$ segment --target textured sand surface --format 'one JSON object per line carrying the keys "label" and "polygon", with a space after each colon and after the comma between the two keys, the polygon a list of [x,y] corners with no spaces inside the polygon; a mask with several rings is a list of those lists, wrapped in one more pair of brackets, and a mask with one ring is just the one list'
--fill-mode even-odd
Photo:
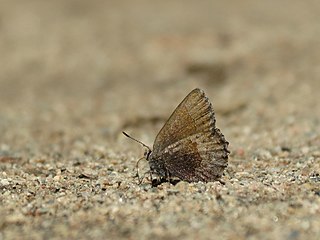
{"label": "textured sand surface", "polygon": [[[63,1],[0,1],[0,239],[239,239],[320,239],[320,24],[320,4],[316,1],[285,0],[281,1],[153,1]],[[223,182],[163,184],[153,188],[146,178],[141,185],[137,184],[135,163],[143,154],[142,147],[121,135],[123,130],[151,146],[157,133],[176,106],[195,87],[203,89],[211,100],[216,113],[217,125],[230,143],[229,165],[222,178]],[[146,162],[140,165],[141,172],[149,170]]]}

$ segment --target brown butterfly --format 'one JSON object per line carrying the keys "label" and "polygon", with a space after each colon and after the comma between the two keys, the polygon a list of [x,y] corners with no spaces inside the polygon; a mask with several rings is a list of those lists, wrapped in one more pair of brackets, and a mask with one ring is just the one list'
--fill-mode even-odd
{"label": "brown butterfly", "polygon": [[168,180],[175,177],[188,182],[196,182],[200,181],[207,182],[218,180],[221,176],[228,163],[228,154],[230,153],[227,148],[229,143],[225,139],[224,135],[220,131],[215,125],[216,122],[212,106],[205,94],[202,90],[196,88],[188,94],[182,102],[178,106],[167,121],[158,134],[154,142],[153,150],[141,142],[131,137],[123,131],[123,134],[132,139],[140,143],[148,149],[143,156],[149,163],[151,173]]}

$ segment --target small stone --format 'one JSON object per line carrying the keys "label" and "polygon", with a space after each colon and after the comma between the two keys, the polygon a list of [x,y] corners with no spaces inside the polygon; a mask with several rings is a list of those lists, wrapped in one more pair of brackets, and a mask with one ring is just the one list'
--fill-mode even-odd
{"label": "small stone", "polygon": [[235,175],[235,177],[239,178],[244,177],[249,177],[250,176],[249,172],[243,171],[241,172],[237,172]]}
{"label": "small stone", "polygon": [[53,180],[56,181],[60,181],[61,179],[61,175],[55,175],[57,176],[53,177]]}
{"label": "small stone", "polygon": [[23,215],[21,214],[14,214],[10,216],[7,216],[6,221],[7,224],[17,224],[25,222],[25,219]]}
{"label": "small stone", "polygon": [[265,149],[261,149],[257,151],[258,160],[259,159],[271,159],[272,157],[272,156],[271,152]]}
{"label": "small stone", "polygon": [[8,186],[10,184],[8,180],[7,179],[3,179],[0,181],[1,185],[6,186]]}
{"label": "small stone", "polygon": [[184,192],[188,190],[189,186],[189,184],[187,182],[181,181],[177,183],[174,188],[178,191],[180,192]]}
{"label": "small stone", "polygon": [[315,157],[320,157],[320,151],[315,151],[311,154]]}
{"label": "small stone", "polygon": [[239,156],[243,157],[245,154],[245,150],[243,148],[239,148],[236,150],[236,154]]}

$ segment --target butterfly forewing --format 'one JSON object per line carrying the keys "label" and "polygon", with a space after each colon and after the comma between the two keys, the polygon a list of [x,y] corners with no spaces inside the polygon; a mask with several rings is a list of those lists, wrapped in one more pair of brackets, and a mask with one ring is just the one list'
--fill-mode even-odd
{"label": "butterfly forewing", "polygon": [[[162,152],[166,147],[177,142],[178,141],[198,132],[197,127],[195,123],[195,119],[203,115],[207,112],[208,104],[205,103],[204,94],[200,89],[196,89],[189,93],[188,95],[178,106],[169,118],[158,134],[156,138],[153,146],[154,154],[158,152]],[[216,123],[212,122],[213,126]]]}
{"label": "butterfly forewing", "polygon": [[228,152],[227,148],[228,144],[221,132],[215,126],[215,121],[214,112],[210,103],[203,91],[199,89],[195,89],[182,101],[172,114],[168,120],[160,131],[155,140],[152,153],[149,159],[151,170],[161,175],[165,172],[168,175],[188,181],[213,181],[220,177],[224,169],[227,165]]}

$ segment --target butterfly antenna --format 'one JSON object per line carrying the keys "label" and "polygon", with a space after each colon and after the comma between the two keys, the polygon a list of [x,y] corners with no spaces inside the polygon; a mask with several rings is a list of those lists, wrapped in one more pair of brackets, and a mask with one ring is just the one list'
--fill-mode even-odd
{"label": "butterfly antenna", "polygon": [[123,131],[122,133],[127,137],[139,143],[143,146],[145,147],[150,151],[151,151],[150,147],[138,140],[132,137],[125,132]]}

